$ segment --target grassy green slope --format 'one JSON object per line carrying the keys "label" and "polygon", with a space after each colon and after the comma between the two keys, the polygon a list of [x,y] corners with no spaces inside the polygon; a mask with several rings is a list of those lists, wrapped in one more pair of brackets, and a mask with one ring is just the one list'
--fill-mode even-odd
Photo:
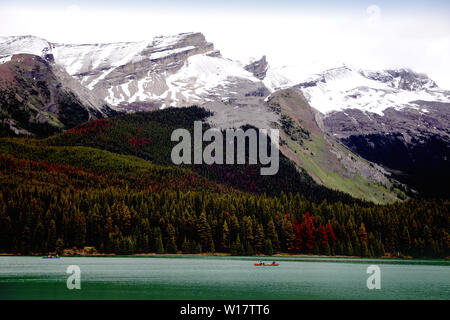
{"label": "grassy green slope", "polygon": [[[293,90],[285,90],[272,95],[268,101],[268,106],[281,114],[283,131],[281,135],[283,142],[281,150],[286,156],[302,168],[318,183],[330,188],[350,194],[355,197],[376,203],[389,203],[406,197],[393,181],[384,177],[371,166],[367,161],[352,153],[341,144],[325,134],[316,123],[315,115],[306,100],[297,92]],[[375,176],[371,177],[361,175],[361,171],[370,172]]]}

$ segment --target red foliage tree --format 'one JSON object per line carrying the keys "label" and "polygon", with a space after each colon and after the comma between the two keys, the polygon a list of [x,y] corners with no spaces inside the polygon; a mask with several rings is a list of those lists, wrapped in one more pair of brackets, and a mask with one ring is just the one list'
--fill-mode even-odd
{"label": "red foliage tree", "polygon": [[327,229],[327,234],[329,242],[334,246],[337,240],[335,234],[331,225],[329,221],[328,220]]}
{"label": "red foliage tree", "polygon": [[313,216],[310,216],[309,212],[306,212],[304,216],[303,215],[303,220],[300,226],[301,234],[302,240],[303,238],[304,249],[307,253],[311,253],[313,250],[315,246],[314,224],[314,220]]}
{"label": "red foliage tree", "polygon": [[292,225],[295,237],[294,243],[294,247],[296,252],[300,252],[302,248],[303,240],[301,234],[301,227],[296,218]]}
{"label": "red foliage tree", "polygon": [[109,119],[99,119],[97,120],[93,120],[80,125],[73,128],[64,132],[67,134],[85,134],[91,132],[99,133],[103,132],[105,128],[109,126],[111,123]]}
{"label": "red foliage tree", "polygon": [[317,233],[320,247],[323,249],[325,249],[328,245],[328,239],[327,232],[325,228],[322,224],[319,224],[319,226],[317,230]]}
{"label": "red foliage tree", "polygon": [[131,145],[139,149],[144,145],[151,143],[151,140],[149,140],[142,138],[137,135],[136,135],[131,138],[129,138],[127,142]]}

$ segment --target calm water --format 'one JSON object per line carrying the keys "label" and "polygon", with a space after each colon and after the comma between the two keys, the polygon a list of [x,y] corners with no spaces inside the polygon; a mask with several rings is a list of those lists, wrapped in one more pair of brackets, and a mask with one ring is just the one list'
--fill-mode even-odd
{"label": "calm water", "polygon": [[[215,257],[79,257],[66,257],[56,260],[41,259],[40,257],[0,257],[0,299],[446,299],[450,299],[450,261],[436,260],[381,260],[376,259],[276,258],[280,267],[254,267],[255,258]],[[368,290],[366,284],[367,277],[366,268],[372,264],[377,264],[381,270],[381,290]],[[66,283],[68,276],[65,271],[69,265],[78,265],[81,270],[81,290],[67,290]]]}

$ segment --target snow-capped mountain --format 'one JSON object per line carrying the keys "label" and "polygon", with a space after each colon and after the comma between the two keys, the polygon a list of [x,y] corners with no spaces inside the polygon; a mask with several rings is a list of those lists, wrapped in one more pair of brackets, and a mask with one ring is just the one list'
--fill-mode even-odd
{"label": "snow-capped mountain", "polygon": [[294,86],[300,90],[312,106],[323,114],[350,109],[356,109],[366,112],[382,115],[384,110],[390,108],[400,109],[407,106],[411,107],[416,106],[413,102],[418,100],[429,101],[450,102],[450,92],[439,89],[436,83],[425,75],[406,69],[374,71],[364,70],[349,67],[344,65],[336,68],[329,69],[314,75],[309,75],[290,67],[275,69],[269,69],[268,74],[264,81],[267,86],[273,90]]}
{"label": "snow-capped mountain", "polygon": [[239,63],[221,57],[220,52],[215,50],[213,44],[206,41],[204,36],[200,33],[186,33],[167,37],[157,37],[149,41],[100,44],[83,44],[79,45],[51,43],[43,39],[30,36],[4,38],[0,44],[0,55],[9,55],[19,53],[28,53],[43,56],[52,55],[56,64],[64,68],[70,75],[79,80],[81,84],[88,88],[98,97],[103,99],[110,105],[119,110],[130,103],[147,102],[162,108],[170,106],[182,106],[203,103],[217,97],[228,86],[241,82],[260,82],[255,76],[243,68]]}
{"label": "snow-capped mountain", "polygon": [[[450,139],[449,119],[450,93],[439,88],[436,83],[425,75],[406,69],[373,71],[344,65],[332,66],[312,63],[307,69],[296,66],[272,67],[265,57],[243,63],[225,58],[201,33],[184,33],[172,36],[162,36],[143,41],[100,44],[67,44],[55,43],[33,36],[0,37],[0,66],[5,65],[5,78],[12,73],[19,77],[17,54],[38,56],[37,65],[44,65],[55,75],[47,84],[64,87],[76,96],[77,101],[95,111],[85,117],[111,115],[110,107],[118,111],[147,111],[159,108],[188,106],[195,104],[210,110],[214,114],[207,120],[213,125],[221,128],[238,127],[247,124],[262,128],[272,127],[281,123],[297,122],[299,133],[305,121],[296,111],[295,103],[301,103],[316,126],[312,126],[319,136],[329,134],[322,158],[317,157],[307,148],[301,151],[311,159],[297,163],[316,163],[315,168],[322,168],[331,163],[335,164],[330,172],[349,177],[356,173],[370,179],[381,176],[367,165],[350,165],[352,156],[342,156],[342,151],[328,153],[339,140],[357,154],[389,168],[411,173],[431,163],[437,168],[448,166]],[[58,109],[42,95],[42,105],[35,116],[36,120],[58,118]],[[284,151],[293,162],[301,158],[290,147]],[[321,173],[315,172],[318,181],[326,181],[327,171]],[[27,79],[39,86],[32,72]],[[396,154],[399,145],[404,146],[402,153]],[[438,148],[430,154],[428,145]],[[343,165],[348,173],[338,172]],[[285,104],[285,111],[275,103]],[[287,109],[292,120],[286,118]],[[340,189],[337,184],[329,187]],[[386,156],[378,157],[383,152]]]}
{"label": "snow-capped mountain", "polygon": [[51,59],[98,97],[117,109],[127,108],[128,104],[147,102],[157,107],[180,106],[192,104],[202,104],[209,101],[229,99],[236,88],[249,86],[249,91],[256,86],[272,92],[294,86],[301,91],[312,107],[324,114],[349,109],[354,109],[382,115],[384,110],[390,108],[400,109],[406,106],[413,107],[413,101],[421,100],[427,101],[450,102],[450,93],[438,88],[437,84],[426,76],[407,69],[372,71],[354,68],[344,65],[314,74],[307,70],[292,66],[272,69],[265,56],[258,60],[252,60],[246,65],[224,58],[201,33],[185,33],[166,37],[161,36],[147,41],[100,44],[66,44],[52,43],[44,39],[32,36],[0,37],[0,56],[6,58],[12,54],[25,53],[46,57],[51,55]]}
{"label": "snow-capped mountain", "polygon": [[306,82],[298,84],[299,87],[312,106],[325,114],[334,111],[339,111],[347,109],[357,109],[368,112],[375,113],[382,115],[383,111],[388,108],[393,108],[400,109],[406,106],[410,106],[413,101],[420,100],[431,101],[450,102],[450,93],[438,89],[436,83],[424,75],[418,74],[410,70],[401,69],[399,70],[390,70],[374,72],[361,70],[356,70],[346,67],[339,68],[328,70],[316,77]]}

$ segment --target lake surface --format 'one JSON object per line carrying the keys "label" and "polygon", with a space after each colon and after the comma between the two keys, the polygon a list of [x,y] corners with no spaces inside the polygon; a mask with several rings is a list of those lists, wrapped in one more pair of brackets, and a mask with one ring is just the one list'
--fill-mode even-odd
{"label": "lake surface", "polygon": [[[257,267],[253,265],[259,258],[251,257],[154,256],[150,257],[66,257],[51,260],[38,257],[10,257],[2,256],[0,260],[0,299],[296,299],[450,299],[450,261],[439,260],[364,259],[305,257],[299,258],[285,257],[275,257],[280,267]],[[69,265],[78,265],[81,271],[81,290],[68,290],[66,283],[69,276],[66,272]],[[368,290],[366,283],[369,276],[366,272],[368,265],[378,265],[381,271],[381,289]]]}

